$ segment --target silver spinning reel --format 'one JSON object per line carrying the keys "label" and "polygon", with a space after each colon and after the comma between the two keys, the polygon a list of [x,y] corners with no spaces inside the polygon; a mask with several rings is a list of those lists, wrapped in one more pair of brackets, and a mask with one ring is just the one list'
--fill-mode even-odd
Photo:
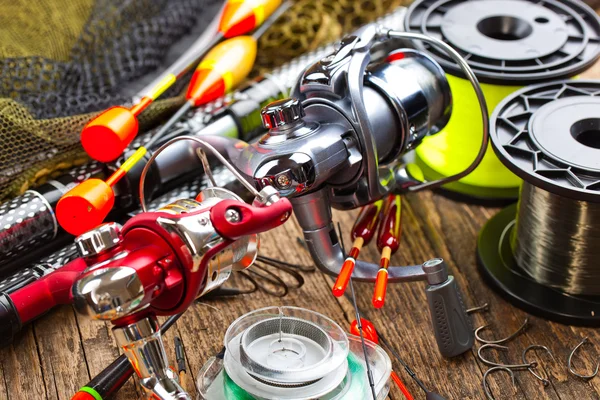
{"label": "silver spinning reel", "polygon": [[[310,253],[317,266],[325,273],[337,276],[346,256],[342,250],[332,221],[331,208],[352,209],[378,200],[391,193],[397,194],[429,188],[435,188],[468,175],[483,158],[488,143],[488,114],[483,93],[475,76],[462,57],[445,43],[424,35],[386,30],[373,24],[366,27],[356,35],[344,38],[336,52],[310,66],[302,73],[290,99],[274,102],[262,109],[263,124],[270,131],[257,142],[243,149],[233,162],[241,173],[258,188],[273,186],[291,201]],[[443,70],[433,59],[413,49],[401,49],[390,54],[386,61],[370,65],[370,50],[374,44],[392,38],[421,40],[445,50],[461,67],[472,84],[480,104],[484,132],[479,155],[464,172],[436,181],[422,182],[412,177],[402,158],[427,136],[437,133],[449,121],[452,105],[451,92]],[[436,335],[442,354],[450,356],[462,353],[472,345],[472,332],[457,291],[456,283],[442,261],[431,264],[388,268],[390,282],[425,280],[429,281],[428,294]],[[357,260],[352,277],[359,280],[374,281],[380,265]],[[434,313],[434,304],[441,294],[445,306],[442,315]],[[442,332],[449,326],[453,337],[450,345],[443,345]]]}

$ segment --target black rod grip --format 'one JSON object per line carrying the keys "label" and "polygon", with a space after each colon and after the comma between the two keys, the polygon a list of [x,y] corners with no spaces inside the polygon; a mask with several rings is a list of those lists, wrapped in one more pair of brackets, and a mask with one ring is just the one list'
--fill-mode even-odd
{"label": "black rod grip", "polygon": [[18,313],[13,303],[8,294],[0,293],[0,347],[4,347],[11,344],[15,336],[22,329],[22,324]]}

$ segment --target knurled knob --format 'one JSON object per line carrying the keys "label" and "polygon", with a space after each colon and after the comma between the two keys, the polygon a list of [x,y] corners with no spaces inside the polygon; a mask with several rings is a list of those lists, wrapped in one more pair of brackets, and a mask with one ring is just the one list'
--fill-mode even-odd
{"label": "knurled knob", "polygon": [[75,240],[75,244],[79,253],[83,257],[89,257],[98,255],[118,245],[121,240],[121,227],[118,223],[110,222],[109,223],[105,223],[79,236]]}
{"label": "knurled knob", "polygon": [[280,100],[271,103],[264,107],[261,112],[263,126],[268,129],[279,128],[292,124],[302,119],[305,115],[304,110],[300,102],[296,99],[292,98]]}

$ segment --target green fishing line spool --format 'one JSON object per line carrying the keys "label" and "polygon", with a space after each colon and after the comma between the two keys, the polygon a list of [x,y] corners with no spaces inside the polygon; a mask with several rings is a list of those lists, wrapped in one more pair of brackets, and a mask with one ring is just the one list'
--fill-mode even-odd
{"label": "green fishing line spool", "polygon": [[[346,334],[334,321],[313,311],[294,307],[268,307],[247,314],[237,319],[228,329],[224,339],[225,350],[221,359],[214,357],[206,363],[198,375],[197,386],[200,398],[211,400],[261,400],[266,399],[289,400],[351,400],[371,398],[371,393],[361,338]],[[368,360],[373,376],[374,387],[378,400],[385,399],[390,389],[391,361],[383,349],[366,339],[365,346]]]}
{"label": "green fishing line spool", "polygon": [[[574,77],[596,61],[600,55],[600,20],[594,11],[579,0],[418,0],[408,9],[404,29],[438,38],[453,46],[467,61],[481,82],[490,114],[505,97],[527,85]],[[416,150],[416,163],[426,178],[433,179],[452,175],[465,169],[477,155],[482,132],[477,103],[468,81],[463,79],[459,68],[447,55],[428,45],[416,43],[417,48],[430,54],[446,70],[453,97],[453,112],[448,124],[439,134],[426,138]],[[489,146],[483,161],[471,174],[457,182],[445,186],[447,190],[482,199],[516,199],[521,180],[501,163]]]}

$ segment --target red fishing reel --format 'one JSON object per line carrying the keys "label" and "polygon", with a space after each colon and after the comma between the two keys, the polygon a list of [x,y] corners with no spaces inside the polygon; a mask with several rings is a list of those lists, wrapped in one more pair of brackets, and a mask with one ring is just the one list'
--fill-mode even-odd
{"label": "red fishing reel", "polygon": [[244,203],[238,196],[222,188],[213,187],[202,192],[196,200],[179,200],[155,212],[147,212],[134,217],[121,228],[115,223],[105,224],[77,238],[77,244],[86,258],[102,256],[100,261],[89,267],[73,285],[72,295],[75,306],[78,311],[95,319],[110,320],[117,326],[129,324],[150,314],[159,315],[172,315],[184,311],[195,298],[212,290],[224,282],[234,270],[247,268],[255,260],[258,244],[258,233],[269,230],[284,223],[291,214],[291,203],[285,198],[279,198],[271,188],[270,205],[255,206]]}

